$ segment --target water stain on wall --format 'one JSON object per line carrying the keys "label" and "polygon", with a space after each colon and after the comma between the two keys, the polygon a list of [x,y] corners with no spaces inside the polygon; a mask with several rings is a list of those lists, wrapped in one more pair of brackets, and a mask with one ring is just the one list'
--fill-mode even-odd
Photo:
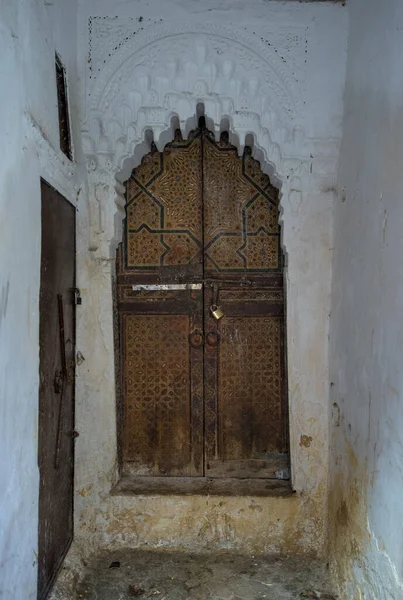
{"label": "water stain on wall", "polygon": [[329,538],[330,552],[333,557],[332,570],[337,572],[339,580],[352,583],[354,563],[363,557],[371,539],[367,524],[367,497],[369,482],[367,471],[367,465],[360,462],[352,446],[346,438],[345,442],[347,450],[343,463],[343,470],[340,469],[337,476],[333,478],[329,496]]}
{"label": "water stain on wall", "polygon": [[313,440],[312,436],[305,435],[301,435],[300,438],[300,446],[303,447],[309,448],[310,447]]}
{"label": "water stain on wall", "polygon": [[8,278],[6,284],[1,286],[0,301],[0,330],[1,332],[1,328],[2,322],[6,315],[8,302],[10,283]]}

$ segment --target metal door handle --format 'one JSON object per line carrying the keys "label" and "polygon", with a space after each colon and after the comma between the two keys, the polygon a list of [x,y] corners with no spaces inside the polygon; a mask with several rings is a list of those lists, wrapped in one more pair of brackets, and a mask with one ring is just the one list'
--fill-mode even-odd
{"label": "metal door handle", "polygon": [[204,337],[202,332],[198,330],[195,330],[189,334],[189,344],[194,348],[198,348],[202,346],[204,342]]}
{"label": "metal door handle", "polygon": [[206,342],[208,345],[213,347],[218,346],[219,342],[219,335],[218,331],[216,332],[210,331],[206,336]]}

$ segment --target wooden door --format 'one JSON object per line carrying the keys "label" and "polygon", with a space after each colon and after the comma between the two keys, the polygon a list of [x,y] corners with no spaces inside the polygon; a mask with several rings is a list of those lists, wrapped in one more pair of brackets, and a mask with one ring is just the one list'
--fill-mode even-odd
{"label": "wooden door", "polygon": [[117,280],[121,365],[122,413],[120,423],[120,434],[124,472],[137,475],[166,476],[199,476],[203,474],[203,315],[202,279],[203,275],[202,230],[202,136],[200,130],[184,141],[178,136],[161,154],[154,149],[133,172],[126,186],[127,194],[125,240],[118,253]]}
{"label": "wooden door", "polygon": [[[283,279],[283,260],[280,243],[279,209],[278,190],[272,186],[269,177],[263,173],[247,147],[242,158],[238,157],[237,150],[229,144],[227,135],[223,134],[218,144],[206,130],[203,137],[203,179],[205,294],[205,472],[209,477],[288,478],[287,406],[286,402],[284,302]],[[211,306],[219,306],[225,315],[218,320],[212,315]]]}
{"label": "wooden door", "polygon": [[122,372],[122,386],[125,400],[122,426],[123,458],[126,473],[138,475],[167,476],[202,476],[203,460],[202,431],[203,427],[202,389],[203,383],[203,333],[201,284],[191,287],[166,284],[164,288],[154,289],[120,285],[119,294],[120,322],[120,336],[123,359]]}
{"label": "wooden door", "polygon": [[[206,425],[205,429],[206,475],[210,477],[277,478],[288,478],[288,463],[287,424],[284,351],[284,305],[281,278],[273,278],[271,283],[266,282],[250,284],[227,284],[222,282],[217,286],[208,286],[206,290],[205,313],[205,385]],[[211,314],[210,306],[217,303],[225,315],[217,321]]]}
{"label": "wooden door", "polygon": [[38,600],[46,598],[73,538],[73,485],[74,463],[74,394],[75,362],[75,208],[43,180],[41,184],[42,202],[42,236],[40,302],[40,377],[39,400],[39,435],[38,458],[40,478],[39,508]]}
{"label": "wooden door", "polygon": [[[125,472],[140,475],[286,478],[288,461],[283,272],[283,261],[280,243],[278,192],[247,149],[242,159],[223,133],[219,142],[202,126],[184,142],[179,136],[160,153],[154,150],[133,173],[127,184],[127,214],[124,243],[118,251],[118,305],[119,309],[122,403],[121,437]],[[210,308],[219,305],[225,315],[217,321]]]}

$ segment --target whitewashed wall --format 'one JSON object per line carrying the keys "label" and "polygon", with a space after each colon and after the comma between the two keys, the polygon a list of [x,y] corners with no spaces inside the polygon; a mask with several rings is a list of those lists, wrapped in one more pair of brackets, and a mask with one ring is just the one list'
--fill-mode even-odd
{"label": "whitewashed wall", "polygon": [[330,538],[333,564],[346,599],[397,600],[403,597],[403,549],[402,532],[403,510],[403,272],[403,4],[400,0],[349,0],[350,25],[344,125],[339,181],[339,192],[335,207],[335,221],[330,363],[332,387],[331,400],[333,404],[330,503]]}
{"label": "whitewashed wall", "polygon": [[0,11],[0,350],[0,596],[4,600],[36,599],[38,503],[39,483],[37,461],[39,334],[39,295],[41,224],[40,177],[44,178],[69,199],[75,203],[79,184],[78,171],[59,150],[59,140],[54,63],[55,48],[68,68],[73,123],[78,124],[75,99],[76,65],[76,3],[46,2],[39,0],[2,0]]}
{"label": "whitewashed wall", "polygon": [[[82,127],[89,172],[88,196],[80,197],[80,245],[78,275],[84,302],[78,313],[78,349],[85,359],[77,370],[77,410],[76,523],[77,544],[86,552],[106,543],[196,548],[235,548],[246,550],[323,553],[325,539],[328,462],[328,325],[330,306],[332,207],[341,125],[347,26],[347,9],[332,3],[306,4],[256,1],[178,0],[103,1],[82,1],[79,8],[79,53]],[[143,134],[150,128],[160,149],[172,134],[171,117],[175,114],[185,134],[194,121],[197,102],[203,102],[209,126],[219,131],[224,116],[230,124],[232,140],[241,150],[247,133],[254,135],[254,154],[282,188],[283,241],[288,257],[287,283],[288,301],[288,350],[291,444],[293,485],[297,493],[290,499],[259,499],[260,518],[253,512],[254,504],[244,499],[222,498],[216,503],[206,498],[119,498],[108,495],[117,478],[111,277],[113,269],[113,252],[120,235],[123,199],[121,183],[147,150]]]}

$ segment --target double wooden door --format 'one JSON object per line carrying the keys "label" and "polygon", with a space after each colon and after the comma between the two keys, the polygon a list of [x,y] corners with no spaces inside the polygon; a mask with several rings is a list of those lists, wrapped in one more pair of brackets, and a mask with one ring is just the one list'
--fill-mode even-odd
{"label": "double wooden door", "polygon": [[133,172],[126,184],[126,217],[123,241],[118,251],[117,268],[117,296],[121,395],[120,432],[123,468],[125,473],[147,476],[191,476],[259,478],[287,477],[288,453],[286,386],[285,375],[283,261],[280,243],[278,192],[247,149],[241,159],[224,133],[218,143],[203,125],[183,141],[179,134],[161,153],[154,149]]}

